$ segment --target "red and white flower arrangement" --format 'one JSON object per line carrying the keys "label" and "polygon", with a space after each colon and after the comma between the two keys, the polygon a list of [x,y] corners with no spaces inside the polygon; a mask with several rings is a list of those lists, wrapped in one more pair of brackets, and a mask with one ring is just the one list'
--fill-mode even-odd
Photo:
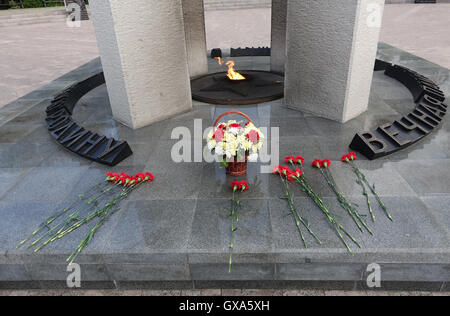
{"label": "red and white flower arrangement", "polygon": [[142,184],[148,182],[152,182],[154,178],[153,174],[147,172],[145,173],[139,173],[133,176],[125,173],[107,173],[104,181],[97,184],[78,196],[78,199],[69,206],[61,210],[55,215],[48,218],[31,234],[17,246],[18,248],[33,240],[28,249],[35,248],[34,252],[38,252],[48,245],[70,234],[81,227],[90,223],[94,220],[99,219],[93,227],[79,244],[76,250],[68,257],[67,261],[73,263],[78,256],[90,243],[97,232],[106,221],[112,215],[120,209],[119,203],[128,197],[131,192]]}
{"label": "red and white flower arrangement", "polygon": [[236,198],[236,192],[245,192],[250,190],[250,186],[248,182],[244,181],[240,181],[234,180],[231,184],[231,188],[233,192],[231,203],[232,204],[231,211],[231,231],[229,251],[229,273],[231,273],[232,263],[233,263],[232,258],[234,247],[235,246],[234,241],[234,234],[237,229],[237,224],[239,221],[239,214],[238,212],[241,205],[240,200]]}
{"label": "red and white flower arrangement", "polygon": [[207,139],[207,145],[210,151],[216,155],[217,155],[222,167],[227,167],[229,161],[239,161],[243,162],[247,159],[251,162],[256,162],[258,159],[258,154],[262,147],[264,142],[264,134],[251,122],[246,123],[229,120],[230,121],[221,123],[208,134]]}
{"label": "red and white flower arrangement", "polygon": [[354,162],[357,160],[357,156],[355,152],[351,152],[341,157],[341,161],[351,166],[357,178],[357,182],[363,190],[363,195],[366,196],[368,207],[373,221],[374,223],[376,219],[373,210],[368,191],[367,192],[366,186],[370,190],[377,200],[381,208],[382,208],[389,220],[394,221],[388,210],[388,209],[380,197],[376,190],[375,184],[371,185],[364,174],[357,166]]}

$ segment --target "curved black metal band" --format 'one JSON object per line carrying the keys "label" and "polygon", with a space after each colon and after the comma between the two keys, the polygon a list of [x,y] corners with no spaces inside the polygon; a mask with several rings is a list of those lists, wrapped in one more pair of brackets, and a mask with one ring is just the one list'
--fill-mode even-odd
{"label": "curved black metal band", "polygon": [[371,160],[386,156],[408,147],[419,141],[431,133],[440,126],[447,112],[447,105],[444,104],[445,96],[441,89],[430,79],[410,69],[383,61],[377,59],[375,67],[375,71],[384,70],[386,75],[397,80],[407,87],[413,96],[416,107],[412,112],[396,121],[379,127],[374,132],[363,132],[356,134],[350,146],[350,148],[361,153]]}
{"label": "curved black metal band", "polygon": [[51,135],[62,145],[67,149],[83,157],[105,165],[114,166],[133,154],[127,142],[115,140],[88,130],[77,124],[71,117],[75,106],[80,99],[90,91],[105,83],[104,73],[101,72],[64,90],[63,92],[56,96],[46,110],[47,118],[46,116],[47,127]]}

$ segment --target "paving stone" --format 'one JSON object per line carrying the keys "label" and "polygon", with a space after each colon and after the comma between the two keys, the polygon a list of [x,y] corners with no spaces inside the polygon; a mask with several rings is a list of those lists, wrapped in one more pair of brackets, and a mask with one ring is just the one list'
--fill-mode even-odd
{"label": "paving stone", "polygon": [[309,119],[300,118],[292,117],[287,118],[278,119],[274,118],[271,118],[270,123],[270,127],[279,127],[279,133],[280,137],[290,137],[297,136],[295,137],[311,136],[315,136],[317,132],[310,128]]}
{"label": "paving stone", "polygon": [[[14,203],[27,202],[47,202],[51,201],[59,203],[65,200],[70,189],[88,168],[83,167],[75,167],[73,168],[35,168],[23,178],[3,200],[6,202]],[[44,184],[52,185],[50,187]]]}
{"label": "paving stone", "polygon": [[[437,221],[445,227],[450,227],[450,220],[448,216],[449,207],[450,203],[450,196],[437,196],[433,197],[422,197],[421,199],[425,204],[430,212],[435,216]],[[450,236],[449,232],[447,230],[447,236]]]}
{"label": "paving stone", "polygon": [[[377,193],[381,196],[416,196],[416,194],[409,183],[398,173],[397,164],[384,160],[374,162],[364,161],[356,161],[355,164],[366,177],[371,185],[375,184]],[[357,178],[352,169],[351,166],[341,163],[339,158],[339,161],[334,161],[331,169],[330,170],[342,193],[347,196],[362,196],[362,187],[356,182]],[[320,172],[315,173],[320,174]]]}
{"label": "paving stone", "polygon": [[[47,281],[66,281],[70,273],[67,264],[50,264],[45,263],[41,264],[27,264],[26,269],[30,276],[32,280]],[[102,264],[81,264],[80,267],[82,277],[81,282],[85,282],[100,281],[111,281],[111,279],[107,272],[106,267]]]}
{"label": "paving stone", "polygon": [[283,291],[279,290],[245,290],[245,288],[242,292],[242,296],[262,297],[277,296],[281,296],[283,293]]}
{"label": "paving stone", "polygon": [[238,297],[243,295],[243,291],[239,289],[222,289],[222,295],[226,297]]}
{"label": "paving stone", "polygon": [[158,200],[185,199],[189,200],[197,198],[200,188],[199,184],[200,182],[199,175],[202,169],[202,164],[189,164],[188,168],[186,164],[179,164],[169,168],[159,167],[157,165],[149,164],[140,170],[150,171],[155,177],[155,181],[147,185],[141,187],[132,194],[129,199],[132,200]]}
{"label": "paving stone", "polygon": [[[202,252],[206,262],[208,259],[208,253],[213,252],[220,251],[225,254],[229,254],[229,249],[231,234],[231,204],[222,200],[200,200],[197,203],[191,235],[189,239],[189,248],[194,252]],[[272,248],[271,237],[271,231],[269,214],[267,201],[263,200],[253,200],[241,199],[241,208],[238,210],[239,222],[234,224],[237,229],[234,233],[234,253],[263,253],[268,251]]]}
{"label": "paving stone", "polygon": [[279,154],[280,164],[286,164],[284,158],[289,155],[293,155],[295,157],[299,155],[305,158],[308,165],[315,159],[321,157],[320,141],[319,137],[315,136],[307,136],[299,138],[300,137],[280,137],[278,144],[279,144]]}
{"label": "paving stone", "polygon": [[325,295],[324,291],[311,291],[291,290],[289,291],[283,291],[283,296],[323,296]]}
{"label": "paving stone", "polygon": [[305,116],[302,112],[290,109],[287,106],[283,105],[283,100],[277,100],[265,103],[258,104],[258,114],[260,118],[264,117],[278,119],[291,118],[295,117],[298,118],[302,118]]}
{"label": "paving stone", "polygon": [[31,126],[26,127],[22,126],[18,126],[13,124],[8,123],[0,127],[0,144],[14,144],[18,142],[26,136],[30,131]]}
{"label": "paving stone", "polygon": [[423,161],[417,161],[413,162],[405,161],[401,162],[396,165],[397,170],[401,175],[410,185],[418,195],[422,196],[431,195],[435,195],[450,194],[450,183],[448,180],[450,177],[450,160],[439,160],[439,165],[436,165],[436,161],[430,160],[425,160]]}
{"label": "paving stone", "polygon": [[5,265],[0,265],[0,282],[5,282],[5,281],[9,282],[16,281],[30,281],[32,280],[30,275],[23,265],[16,264],[12,265],[13,264],[9,264]]}
{"label": "paving stone", "polygon": [[275,192],[276,186],[271,189],[270,180],[271,174],[261,174],[261,165],[258,163],[248,163],[248,170],[247,174],[239,177],[231,177],[226,175],[225,169],[220,168],[219,162],[213,164],[205,165],[202,171],[201,184],[197,184],[201,189],[199,192],[199,199],[209,199],[213,198],[218,199],[231,199],[232,193],[230,186],[232,181],[236,180],[241,181],[247,181],[252,189],[242,194],[248,199],[261,199],[270,198],[275,196],[278,198],[277,192]]}
{"label": "paving stone", "polygon": [[141,254],[173,252],[175,253],[179,252],[183,253],[187,249],[189,235],[191,234],[195,203],[194,201],[169,200],[167,201],[143,201],[129,202],[126,207],[122,209],[122,214],[106,247],[105,252],[109,252],[121,254],[134,253]]}
{"label": "paving stone", "polygon": [[[0,168],[28,168],[35,167],[39,166],[44,159],[50,156],[53,151],[57,148],[54,144],[32,144],[19,143],[15,144],[2,144],[0,147]],[[20,160],[15,158],[20,157]]]}
{"label": "paving stone", "polygon": [[9,293],[9,296],[14,297],[21,297],[28,296],[28,291],[26,290],[21,290],[19,291],[13,291]]}
{"label": "paving stone", "polygon": [[159,291],[149,290],[151,291],[144,290],[143,292],[143,296],[179,296],[181,295],[181,291],[175,290]]}
{"label": "paving stone", "polygon": [[324,294],[326,296],[366,296],[366,293],[364,292],[343,291],[342,291],[325,291]]}
{"label": "paving stone", "polygon": [[20,168],[0,168],[0,176],[2,180],[2,185],[0,188],[0,199],[17,183],[30,171],[30,169]]}
{"label": "paving stone", "polygon": [[[382,280],[387,282],[391,281],[412,282],[444,282],[450,279],[448,272],[449,265],[445,266],[440,264],[411,264],[402,264],[401,266],[393,264],[380,264],[382,276]],[[369,272],[364,272],[363,279],[367,279],[369,275]]]}
{"label": "paving stone", "polygon": [[190,281],[173,281],[167,280],[165,281],[124,281],[126,282],[120,281],[115,281],[116,286],[120,290],[155,290],[159,291],[174,290],[193,290],[193,284],[192,280]]}
{"label": "paving stone", "polygon": [[282,280],[297,280],[314,281],[312,280],[321,281],[344,281],[351,280],[355,281],[360,280],[363,272],[366,267],[362,264],[349,264],[345,265],[327,264],[277,264],[277,279]]}
{"label": "paving stone", "polygon": [[274,265],[270,264],[240,264],[238,263],[233,265],[231,273],[229,273],[229,265],[225,263],[226,264],[190,264],[191,276],[192,280],[200,280],[205,281],[209,280],[228,281],[253,280],[274,280]]}
{"label": "paving stone", "polygon": [[192,297],[197,296],[201,296],[201,291],[197,290],[182,290],[181,295],[184,296]]}
{"label": "paving stone", "polygon": [[219,289],[215,290],[202,290],[201,292],[202,296],[221,296],[222,294],[221,290]]}

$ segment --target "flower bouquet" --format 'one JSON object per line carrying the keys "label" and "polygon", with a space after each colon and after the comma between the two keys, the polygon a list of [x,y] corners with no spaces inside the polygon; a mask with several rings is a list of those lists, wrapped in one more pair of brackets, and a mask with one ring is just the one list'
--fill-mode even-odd
{"label": "flower bouquet", "polygon": [[[222,168],[226,168],[228,174],[232,176],[240,176],[246,174],[247,170],[247,161],[256,162],[258,159],[258,153],[263,146],[264,136],[262,132],[255,126],[250,118],[243,113],[236,111],[230,111],[221,115],[215,122],[212,130],[207,137],[208,149],[217,156]],[[242,121],[230,120],[226,122],[219,123],[222,118],[230,114],[237,114],[242,116],[247,119],[247,122]]]}
{"label": "flower bouquet", "polygon": [[147,182],[151,182],[155,179],[152,173],[139,173],[134,176],[123,173],[119,174],[115,173],[107,173],[105,180],[88,189],[85,193],[80,194],[72,204],[45,220],[39,227],[16,247],[19,248],[30,242],[28,249],[35,248],[34,252],[38,252],[48,245],[53,243],[72,233],[78,229],[91,223],[97,221],[70,256],[68,257],[67,262],[73,263],[79,255],[91,242],[98,231],[108,219],[120,209],[120,202],[125,199],[137,188],[142,184]]}

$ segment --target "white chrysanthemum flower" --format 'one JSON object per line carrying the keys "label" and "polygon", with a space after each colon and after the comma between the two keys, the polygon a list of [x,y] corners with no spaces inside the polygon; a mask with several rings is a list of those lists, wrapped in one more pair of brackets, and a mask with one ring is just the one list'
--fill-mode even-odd
{"label": "white chrysanthemum flower", "polygon": [[237,136],[239,133],[240,129],[235,127],[231,127],[233,128],[229,128],[229,132],[235,136]]}
{"label": "white chrysanthemum flower", "polygon": [[223,142],[219,142],[219,144],[218,142],[215,148],[215,153],[220,156],[223,156],[225,153],[224,147],[224,143]]}
{"label": "white chrysanthemum flower", "polygon": [[251,142],[247,140],[246,139],[243,143],[243,147],[246,151],[250,150],[251,144]]}
{"label": "white chrysanthemum flower", "polygon": [[217,143],[215,140],[210,140],[208,143],[208,147],[210,151],[214,149],[216,147]]}

